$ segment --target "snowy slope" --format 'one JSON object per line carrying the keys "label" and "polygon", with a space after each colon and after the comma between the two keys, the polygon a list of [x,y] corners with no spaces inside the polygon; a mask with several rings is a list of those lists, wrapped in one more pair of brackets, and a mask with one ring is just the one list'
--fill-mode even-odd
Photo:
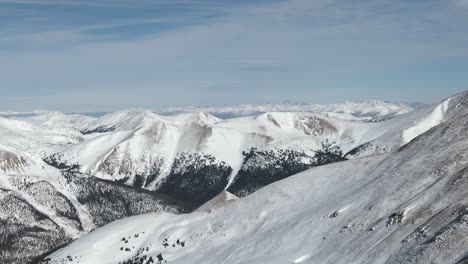
{"label": "snowy slope", "polygon": [[[252,148],[271,149],[296,149],[300,151],[312,151],[309,155],[314,156],[313,151],[319,149],[322,141],[329,140],[335,142],[347,153],[364,144],[371,142],[373,147],[350,156],[361,156],[387,152],[405,143],[401,140],[402,132],[427,119],[434,107],[430,106],[389,120],[378,122],[366,122],[361,118],[348,113],[314,112],[268,112],[263,114],[224,120],[215,117],[205,112],[188,113],[169,116],[159,115],[147,110],[129,110],[110,114],[92,121],[82,128],[82,132],[86,134],[86,139],[77,144],[63,146],[52,158],[52,162],[59,164],[78,165],[81,172],[107,179],[120,180],[132,184],[136,183],[150,189],[156,188],[172,173],[173,165],[182,153],[193,153],[213,157],[217,164],[226,164],[232,171],[228,181],[230,184],[241,167],[245,159],[243,152]],[[385,106],[383,111],[380,104],[366,105],[367,112],[374,105],[374,112],[389,114],[393,108]],[[411,133],[415,135],[424,132],[424,129],[417,129],[404,135]],[[437,122],[429,122],[427,128],[434,126]],[[407,111],[393,106],[399,111]],[[357,111],[365,111],[356,106]]]}
{"label": "snowy slope", "polygon": [[[293,108],[282,107],[270,108],[278,111],[222,120],[206,112],[193,112],[167,116],[143,109],[133,109],[113,113],[97,118],[80,115],[41,111],[31,116],[19,116],[8,118],[0,118],[0,144],[9,148],[34,161],[27,164],[38,164],[26,174],[44,176],[48,174],[47,169],[52,166],[68,172],[78,172],[151,190],[159,190],[175,198],[202,203],[212,198],[222,190],[229,190],[240,196],[244,196],[270,183],[314,166],[315,151],[320,148],[323,141],[335,142],[347,155],[347,159],[388,152],[397,148],[442,120],[446,106],[411,107],[407,105],[373,101],[362,103],[351,103],[294,109],[301,112],[285,112]],[[12,155],[3,155],[4,165],[8,162],[6,157]],[[24,174],[24,170],[18,169],[16,174]],[[312,109],[316,112],[303,112]]]}
{"label": "snowy slope", "polygon": [[[348,158],[353,158],[388,152],[404,145],[407,141],[442,121],[446,108],[443,104],[419,109],[406,114],[401,113],[410,110],[382,102],[372,102],[367,104],[351,103],[320,108],[336,112],[268,112],[261,114],[224,120],[204,112],[185,113],[169,116],[160,115],[144,109],[134,109],[109,114],[99,118],[94,118],[56,113],[45,113],[19,120],[3,119],[5,128],[0,143],[24,152],[37,160],[44,159],[49,165],[96,176],[103,179],[114,180],[133,186],[160,191],[175,198],[202,203],[212,198],[221,191],[227,189],[240,196],[246,195],[270,183],[314,166],[315,152],[326,139],[335,142],[346,153]],[[363,113],[378,113],[382,116],[397,115],[393,118],[378,122],[367,122],[369,115]]]}
{"label": "snowy slope", "polygon": [[28,120],[8,119],[0,117],[0,144],[12,147],[18,150],[25,151],[29,153],[43,157],[55,152],[59,147],[66,145],[75,144],[84,140],[81,133],[76,130],[63,129],[58,126],[53,128],[46,128],[35,125],[33,121]]}
{"label": "snowy slope", "polygon": [[249,196],[230,203],[211,212],[196,212],[184,215],[175,215],[163,213],[143,215],[114,222],[87,235],[51,255],[45,263],[61,263],[73,258],[82,263],[166,263],[177,264],[200,263],[226,264],[243,263],[401,263],[465,263],[468,253],[468,137],[468,92],[453,97],[447,104],[444,118],[439,125],[427,131],[401,148],[391,153],[347,161],[314,168],[266,187]]}
{"label": "snowy slope", "polygon": [[55,130],[71,133],[76,132],[93,122],[96,118],[88,116],[76,114],[66,114],[58,112],[46,112],[42,113],[38,113],[34,115],[29,116],[17,117],[14,118],[18,120],[23,120],[27,122],[31,123],[43,129],[52,131]]}
{"label": "snowy slope", "polygon": [[61,174],[58,170],[46,164],[43,159],[56,151],[62,146],[71,144],[75,144],[81,141],[80,134],[76,131],[72,132],[68,131],[42,129],[30,122],[19,120],[8,119],[0,117],[0,173],[5,174],[23,174],[47,176],[52,178]]}
{"label": "snowy slope", "polygon": [[219,194],[195,210],[193,211],[196,212],[212,212],[217,209],[226,206],[226,205],[235,201],[239,199],[238,197],[226,191],[224,191]]}
{"label": "snowy slope", "polygon": [[[167,197],[155,193],[151,194],[133,188],[121,186],[114,183],[101,181],[95,178],[77,175],[45,174],[48,176],[39,176],[32,174],[28,174],[28,169],[21,168],[25,175],[17,174],[5,174],[0,168],[0,263],[20,264],[28,263],[35,258],[57,247],[72,241],[98,227],[118,219],[138,214],[163,211],[175,213],[186,212],[186,205]],[[4,154],[0,152],[0,157]]]}
{"label": "snowy slope", "polygon": [[[389,152],[406,144],[421,134],[438,125],[444,120],[448,105],[452,98],[448,98],[437,104],[430,107],[426,107],[384,122],[379,122],[375,124],[374,128],[366,132],[366,142],[353,149],[348,151],[347,158],[354,158]],[[367,140],[371,138],[373,140]]]}
{"label": "snowy slope", "polygon": [[0,174],[17,175],[42,175],[47,176],[50,178],[58,177],[61,175],[59,170],[46,164],[43,160],[37,157],[29,155],[28,153],[18,151],[13,148],[6,146],[0,145]]}
{"label": "snowy slope", "polygon": [[180,212],[185,210],[184,205],[170,198],[156,194],[150,194],[143,191],[109,182],[104,182],[90,176],[65,173],[45,162],[45,158],[65,146],[70,146],[92,138],[92,136],[80,134],[81,126],[93,120],[91,119],[54,113],[46,113],[42,115],[35,115],[32,119],[28,117],[23,120],[0,118],[0,263],[27,263],[35,257],[83,235],[98,227],[117,219],[137,214],[161,211]]}
{"label": "snowy slope", "polygon": [[[135,175],[148,175],[152,170],[157,169],[164,175],[170,170],[172,162],[178,153],[185,152],[205,153],[217,156],[220,160],[224,160],[234,164],[241,162],[240,152],[244,145],[251,146],[250,141],[262,141],[261,136],[253,135],[246,136],[236,131],[222,128],[214,129],[212,125],[220,120],[204,113],[184,114],[170,117],[158,115],[146,110],[135,111],[131,110],[108,115],[86,129],[86,131],[108,131],[87,141],[71,146],[65,146],[62,151],[57,154],[57,158],[68,163],[80,165],[82,172],[105,178],[119,178],[131,176],[132,180]],[[223,146],[222,150],[215,146]],[[225,143],[231,141],[231,146]],[[235,149],[229,151],[229,146]],[[238,156],[232,156],[233,151]]]}
{"label": "snowy slope", "polygon": [[[108,179],[122,179],[129,176],[129,182],[133,182],[136,175],[148,176],[153,171],[158,171],[157,179],[147,184],[154,187],[157,182],[169,174],[173,162],[181,152],[201,153],[215,157],[219,162],[226,162],[233,170],[231,180],[242,165],[243,157],[242,152],[254,147],[270,148],[286,148],[317,149],[323,139],[335,140],[346,152],[378,136],[388,128],[384,124],[377,132],[372,123],[365,123],[369,118],[394,117],[419,108],[415,105],[390,103],[381,101],[366,102],[331,105],[290,105],[244,106],[234,109],[242,109],[250,113],[275,110],[281,112],[273,112],[236,119],[222,120],[204,112],[197,112],[195,108],[188,113],[171,116],[158,115],[148,110],[138,109],[123,111],[96,118],[82,115],[43,111],[37,111],[29,113],[1,113],[11,118],[0,118],[0,144],[25,152],[36,159],[43,159],[56,154],[55,161],[65,164],[82,166],[80,171]],[[370,130],[375,131],[364,136],[361,134]],[[301,111],[283,113],[290,110]],[[312,113],[304,113],[304,111],[316,111]],[[248,111],[253,106],[256,110]]]}

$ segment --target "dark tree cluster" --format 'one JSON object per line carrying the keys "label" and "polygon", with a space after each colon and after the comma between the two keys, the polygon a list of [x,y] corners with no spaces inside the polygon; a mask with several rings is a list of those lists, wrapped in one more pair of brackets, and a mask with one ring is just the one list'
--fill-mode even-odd
{"label": "dark tree cluster", "polygon": [[67,164],[69,163],[63,161],[63,155],[61,154],[57,154],[57,153],[45,158],[44,161],[47,164],[58,169],[59,169],[66,174],[78,173],[81,167],[77,164]]}
{"label": "dark tree cluster", "polygon": [[223,191],[228,182],[229,177],[233,169],[224,162],[216,160],[216,158],[208,154],[188,153],[182,153],[175,159],[170,173],[160,185],[158,191],[183,201],[192,201],[201,205]]}
{"label": "dark tree cluster", "polygon": [[84,205],[93,216],[93,221],[96,225],[100,226],[115,220],[134,215],[162,211],[166,211],[175,213],[188,212],[193,206],[179,202],[173,199],[160,194],[136,189],[130,186],[122,185],[107,181],[102,180],[92,177],[83,177],[75,176],[70,185],[76,194],[78,202]]}
{"label": "dark tree cluster", "polygon": [[315,166],[319,166],[346,160],[340,147],[335,144],[335,142],[331,142],[327,139],[321,143],[321,149],[317,150],[315,156],[316,160],[315,162]]}
{"label": "dark tree cluster", "polygon": [[61,228],[55,224],[53,220],[37,210],[26,201],[11,191],[7,191],[0,189],[0,263],[22,264],[31,262],[34,258],[41,254],[61,245],[67,243],[71,240]]}
{"label": "dark tree cluster", "polygon": [[340,161],[347,160],[343,156],[341,149],[335,144],[327,140],[321,143],[321,148],[315,152],[315,155],[309,154],[302,150],[289,148],[285,149],[262,150],[255,148],[243,152],[244,160],[241,169],[236,176],[232,184],[227,190],[238,196],[243,197],[267,185],[313,167]]}
{"label": "dark tree cluster", "polygon": [[115,130],[117,128],[113,127],[100,126],[93,129],[87,129],[80,131],[83,135],[91,134],[96,133],[102,133],[111,132]]}
{"label": "dark tree cluster", "polygon": [[252,148],[248,151],[243,151],[244,160],[241,168],[228,190],[238,196],[245,196],[271,183],[285,178],[314,166],[314,158],[303,151],[290,148],[286,149],[261,150],[256,148]]}

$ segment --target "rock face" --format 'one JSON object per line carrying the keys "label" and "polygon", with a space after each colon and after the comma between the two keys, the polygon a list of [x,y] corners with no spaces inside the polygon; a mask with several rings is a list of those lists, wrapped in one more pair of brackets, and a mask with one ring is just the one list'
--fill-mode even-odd
{"label": "rock face", "polygon": [[7,151],[1,151],[0,149],[0,170],[4,173],[10,171],[22,171],[28,166],[28,162],[25,158],[15,154],[15,153]]}

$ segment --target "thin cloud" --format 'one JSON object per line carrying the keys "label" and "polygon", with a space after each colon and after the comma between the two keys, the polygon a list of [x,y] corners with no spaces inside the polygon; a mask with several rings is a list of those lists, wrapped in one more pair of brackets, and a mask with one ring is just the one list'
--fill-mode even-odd
{"label": "thin cloud", "polygon": [[468,7],[468,0],[452,0],[452,1],[456,7],[457,6]]}
{"label": "thin cloud", "polygon": [[[189,105],[231,104],[249,102],[282,101],[286,98],[323,102],[329,98],[336,100],[377,97],[393,100],[399,96],[404,88],[408,100],[420,100],[416,96],[422,88],[410,90],[393,76],[401,69],[407,67],[409,72],[420,64],[451,60],[468,56],[468,28],[465,17],[457,15],[449,5],[438,2],[416,3],[405,1],[370,1],[353,2],[336,0],[303,1],[292,0],[277,2],[219,7],[208,19],[200,18],[194,13],[175,13],[166,19],[158,17],[123,19],[89,25],[73,25],[59,34],[38,33],[30,39],[15,39],[12,34],[0,40],[0,45],[9,39],[8,46],[23,45],[23,49],[0,52],[0,70],[4,75],[0,80],[0,89],[11,98],[33,97],[47,98],[47,104],[34,108],[50,108],[54,105],[68,111],[110,110],[134,106],[147,107]],[[153,30],[141,35],[119,39],[110,39],[105,36],[88,33],[89,29],[164,22],[191,21],[181,26],[161,31],[156,26]],[[412,80],[422,86],[432,87],[433,80],[429,77]],[[92,102],[89,106],[75,100],[62,104],[70,97],[83,99],[89,97]],[[50,44],[53,49],[34,50],[38,43]],[[32,107],[32,100],[22,102],[16,107]],[[395,89],[371,89],[375,83]],[[16,104],[3,104],[4,109],[12,109]],[[459,84],[468,78],[459,76]],[[377,74],[386,78],[374,80]]]}
{"label": "thin cloud", "polygon": [[212,5],[212,3],[207,1],[185,0],[163,0],[141,1],[143,0],[135,1],[129,1],[125,0],[121,1],[116,0],[110,1],[98,1],[82,0],[78,1],[56,0],[0,0],[0,4],[32,5],[45,5],[68,6],[80,6],[103,7],[120,7],[133,8],[150,7],[156,5]]}

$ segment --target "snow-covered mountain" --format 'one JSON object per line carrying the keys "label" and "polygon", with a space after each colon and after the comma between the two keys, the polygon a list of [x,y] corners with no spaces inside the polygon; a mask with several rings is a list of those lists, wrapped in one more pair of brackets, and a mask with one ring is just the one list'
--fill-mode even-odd
{"label": "snow-covered mountain", "polygon": [[425,106],[424,104],[416,103],[396,103],[378,100],[369,100],[371,101],[353,102],[347,102],[339,104],[322,105],[318,104],[294,103],[288,102],[281,104],[246,105],[217,107],[191,107],[169,108],[163,108],[154,110],[156,113],[167,114],[184,113],[201,112],[206,112],[223,119],[261,114],[269,112],[327,112],[347,114],[369,121],[379,121],[392,118],[402,114],[408,113]]}
{"label": "snow-covered mountain", "polygon": [[[388,152],[404,144],[413,137],[436,125],[445,111],[444,104],[420,108],[420,105],[398,104],[376,101],[361,103],[349,103],[328,106],[308,105],[258,106],[257,110],[280,110],[236,118],[221,119],[206,112],[195,112],[166,115],[157,114],[150,110],[138,109],[116,112],[98,118],[73,114],[39,111],[31,115],[17,116],[10,118],[0,118],[0,143],[34,159],[40,168],[54,167],[63,170],[77,172],[152,190],[158,190],[179,199],[202,203],[210,199],[223,190],[228,189],[237,195],[244,196],[266,185],[316,165],[315,152],[325,140],[335,142],[347,155],[347,159]],[[37,170],[28,174],[46,175],[50,173]],[[283,112],[286,110],[296,110],[300,112]],[[24,174],[24,170],[18,170],[18,174]],[[244,106],[239,108],[247,111]]]}
{"label": "snow-covered mountain", "polygon": [[[0,263],[22,263],[81,236],[111,221],[138,214],[164,211],[174,213],[187,212],[210,200],[200,211],[216,211],[220,205],[235,203],[236,196],[244,197],[271,183],[324,163],[318,158],[323,142],[335,142],[350,159],[391,152],[445,120],[453,99],[448,99],[438,104],[421,108],[378,102],[349,104],[318,108],[314,110],[277,108],[273,111],[256,111],[252,115],[223,119],[207,112],[194,111],[168,115],[162,115],[150,110],[136,109],[112,113],[99,117],[43,111],[28,113],[4,113],[0,120],[0,249]],[[325,163],[345,159],[344,154]]]}
{"label": "snow-covered mountain", "polygon": [[[347,113],[325,112],[269,112],[261,114],[224,120],[204,112],[185,113],[167,116],[161,115],[148,110],[130,110],[112,113],[96,119],[80,119],[72,125],[81,124],[81,143],[62,146],[45,160],[51,165],[59,168],[70,167],[76,168],[79,172],[105,179],[121,181],[127,184],[152,190],[159,190],[178,199],[205,202],[224,189],[230,190],[241,196],[248,194],[267,184],[314,166],[315,151],[320,148],[323,141],[328,140],[336,143],[351,158],[387,152],[399,147],[412,136],[422,133],[439,122],[436,117],[431,122],[432,115],[443,115],[444,108],[440,106],[429,106],[404,114],[400,113],[410,110],[395,105],[387,106],[382,101],[373,104],[365,104],[365,111],[387,116],[391,113],[397,117],[378,122],[367,122],[368,117],[356,116],[356,112],[364,112],[362,104],[349,104],[325,108]],[[285,170],[286,164],[280,166],[274,165],[285,160],[289,161],[290,170]],[[416,126],[421,122],[428,125],[420,125],[421,129],[406,130]],[[255,175],[258,183],[252,184]],[[349,109],[356,105],[355,112]],[[375,111],[369,110],[375,105]]]}
{"label": "snow-covered mountain", "polygon": [[189,214],[177,215],[162,213],[137,216],[114,222],[87,235],[45,258],[44,263],[60,263],[77,260],[81,263],[166,263],[177,264],[200,263],[259,263],[466,263],[468,254],[468,93],[464,92],[425,112],[430,115],[409,122],[410,126],[400,130],[400,146],[388,153],[316,167],[265,187],[241,200],[225,193],[211,201],[205,206],[211,210],[200,210]]}
{"label": "snow-covered mountain", "polygon": [[48,113],[43,116],[35,115],[32,120],[0,119],[0,263],[27,263],[36,257],[49,251],[54,248],[69,242],[98,227],[117,219],[138,214],[161,211],[178,213],[193,209],[193,205],[180,202],[160,194],[147,192],[113,182],[107,182],[88,175],[72,174],[45,163],[45,159],[63,147],[73,145],[88,139],[73,125],[82,126],[75,123],[74,118],[81,120],[87,119],[80,116],[67,117],[61,114],[53,114]]}

